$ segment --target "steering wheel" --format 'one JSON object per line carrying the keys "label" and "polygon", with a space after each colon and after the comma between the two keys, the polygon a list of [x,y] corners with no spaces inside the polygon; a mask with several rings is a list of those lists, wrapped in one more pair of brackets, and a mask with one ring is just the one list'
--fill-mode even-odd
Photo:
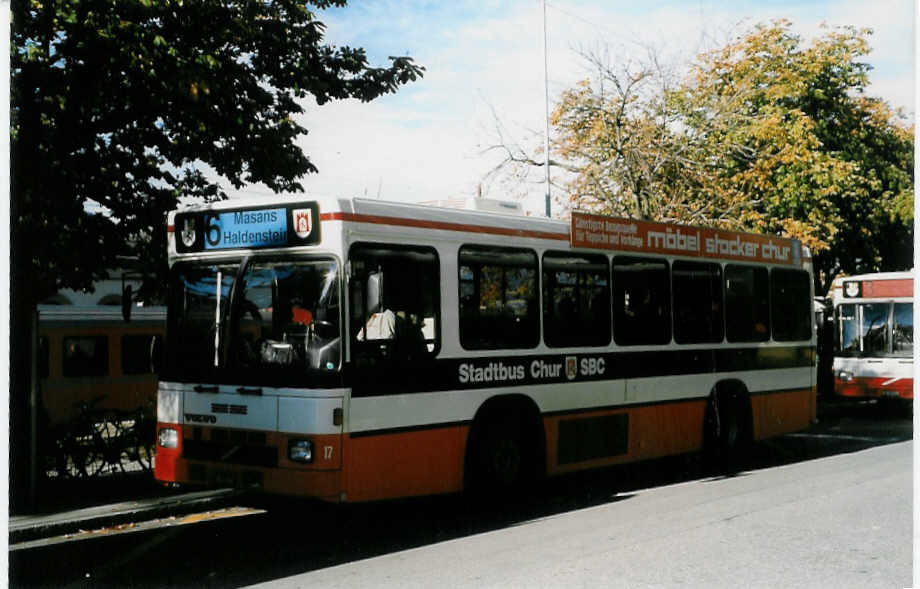
{"label": "steering wheel", "polygon": [[310,325],[314,335],[323,339],[330,339],[336,337],[338,334],[338,328],[334,323],[324,320],[314,319]]}
{"label": "steering wheel", "polygon": [[243,311],[243,315],[248,314],[252,316],[254,320],[261,321],[262,319],[258,307],[255,303],[247,299],[244,299],[241,304]]}

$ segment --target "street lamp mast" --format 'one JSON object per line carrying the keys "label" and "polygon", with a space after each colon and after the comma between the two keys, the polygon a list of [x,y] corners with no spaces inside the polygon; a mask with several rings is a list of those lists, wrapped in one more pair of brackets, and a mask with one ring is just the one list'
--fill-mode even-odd
{"label": "street lamp mast", "polygon": [[548,87],[547,46],[546,0],[542,0],[543,20],[543,45],[544,67],[544,88],[545,110],[545,128],[544,143],[545,165],[546,180],[545,189],[545,214],[547,218],[551,217],[550,175],[549,146],[549,110]]}

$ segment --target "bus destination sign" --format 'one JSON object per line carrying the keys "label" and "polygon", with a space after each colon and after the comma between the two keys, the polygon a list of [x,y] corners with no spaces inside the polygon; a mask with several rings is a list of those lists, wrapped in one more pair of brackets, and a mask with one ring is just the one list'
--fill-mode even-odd
{"label": "bus destination sign", "polygon": [[605,249],[700,257],[724,258],[745,261],[785,264],[799,266],[802,261],[802,250],[799,241],[786,238],[713,229],[641,221],[630,219],[609,217],[576,211],[571,216],[570,240],[573,247]]}
{"label": "bus destination sign", "polygon": [[206,250],[245,247],[266,247],[287,245],[287,229],[285,221],[285,209],[277,208],[252,211],[237,211],[209,216],[207,221],[204,247]]}
{"label": "bus destination sign", "polygon": [[177,252],[188,252],[233,249],[251,249],[315,244],[319,242],[319,209],[315,201],[280,207],[254,207],[228,210],[180,213],[176,215],[175,223]]}

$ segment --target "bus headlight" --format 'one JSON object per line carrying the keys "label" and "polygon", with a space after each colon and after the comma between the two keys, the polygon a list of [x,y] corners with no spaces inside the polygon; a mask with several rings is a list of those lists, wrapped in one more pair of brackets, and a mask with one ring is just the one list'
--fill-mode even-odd
{"label": "bus headlight", "polygon": [[313,446],[311,441],[299,439],[289,440],[289,451],[288,455],[289,459],[295,462],[306,463],[312,463],[313,459]]}
{"label": "bus headlight", "polygon": [[850,371],[846,370],[840,370],[837,375],[839,380],[843,382],[850,382],[854,379],[854,374]]}
{"label": "bus headlight", "polygon": [[161,428],[158,432],[158,446],[165,448],[178,448],[178,431],[173,428]]}

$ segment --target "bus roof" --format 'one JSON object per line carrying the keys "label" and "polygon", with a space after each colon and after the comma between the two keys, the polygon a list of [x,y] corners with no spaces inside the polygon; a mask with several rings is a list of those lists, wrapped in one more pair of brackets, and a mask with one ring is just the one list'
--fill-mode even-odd
{"label": "bus roof", "polygon": [[872,273],[868,273],[846,276],[838,276],[834,281],[835,288],[836,287],[844,282],[842,281],[861,280],[893,280],[912,279],[914,274],[913,269],[905,271],[884,272]]}
{"label": "bus roof", "polygon": [[908,298],[913,296],[914,269],[907,271],[871,273],[838,277],[834,280],[831,288],[830,297],[837,302],[847,299],[867,299],[880,298],[884,299],[901,298]]}
{"label": "bus roof", "polygon": [[[125,323],[120,305],[100,306],[45,305],[44,305],[38,305],[39,321],[43,323],[51,322],[110,323]],[[166,306],[152,306],[150,307],[133,307],[131,313],[131,319],[129,323],[166,322]]]}
{"label": "bus roof", "polygon": [[168,214],[168,228],[171,235],[170,253],[189,253],[225,249],[245,249],[319,244],[319,232],[312,229],[321,223],[336,222],[395,227],[400,231],[411,228],[484,234],[565,242],[578,250],[608,250],[745,261],[800,266],[810,258],[810,253],[797,240],[772,236],[603,216],[575,210],[567,220],[521,215],[517,210],[477,210],[356,198],[304,197],[237,199],[181,208]]}

